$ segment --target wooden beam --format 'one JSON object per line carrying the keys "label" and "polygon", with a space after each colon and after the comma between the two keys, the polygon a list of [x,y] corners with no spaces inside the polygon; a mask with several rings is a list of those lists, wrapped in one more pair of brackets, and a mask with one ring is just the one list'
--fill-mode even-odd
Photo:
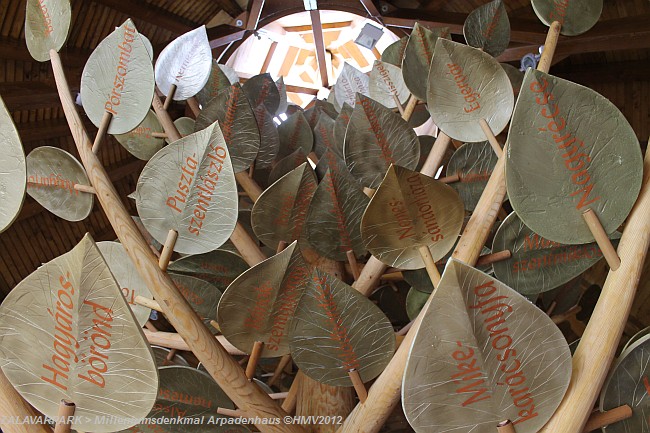
{"label": "wooden beam", "polygon": [[[561,36],[555,52],[555,56],[569,56],[573,54],[650,48],[650,29],[648,25],[650,14],[609,20],[599,22],[589,31],[581,35],[569,37]],[[518,60],[525,54],[538,52],[538,45],[528,45],[524,44],[510,47],[497,59],[502,62]]]}
{"label": "wooden beam", "polygon": [[309,10],[313,30],[314,42],[316,49],[316,55],[321,81],[323,87],[329,87],[328,72],[327,73],[326,57],[322,25],[320,17],[320,10]]}
{"label": "wooden beam", "polygon": [[248,16],[248,19],[246,25],[246,30],[256,30],[258,27],[258,25],[264,4],[266,0],[253,0],[251,6]]}
{"label": "wooden beam", "polygon": [[226,24],[223,24],[207,30],[208,38],[211,48],[214,49],[242,39],[246,35],[246,30],[238,27],[231,26]]}
{"label": "wooden beam", "polygon": [[[323,31],[324,30],[336,29],[348,27],[352,24],[352,21],[341,21],[343,22],[326,23],[322,24]],[[312,25],[303,25],[301,26],[292,26],[282,27],[287,32],[312,32]]]}
{"label": "wooden beam", "polygon": [[235,0],[216,0],[216,1],[226,13],[233,17],[237,17],[244,11]]}
{"label": "wooden beam", "polygon": [[286,85],[286,91],[289,92],[304,94],[312,95],[316,96],[318,93],[319,89],[304,87],[302,86]]}
{"label": "wooden beam", "polygon": [[92,0],[96,3],[100,4],[127,15],[134,19],[136,26],[139,20],[150,23],[167,30],[177,35],[185,33],[201,25],[191,21],[172,13],[167,10],[141,0],[130,0],[126,1],[120,0]]}
{"label": "wooden beam", "polygon": [[382,20],[381,14],[374,3],[373,0],[360,0],[361,3],[371,18],[381,22]]}
{"label": "wooden beam", "polygon": [[266,73],[270,64],[278,44],[278,42],[274,41],[273,41],[270,47],[263,64],[260,71],[260,75]]}
{"label": "wooden beam", "polygon": [[57,90],[53,83],[38,81],[24,81],[22,82],[10,82],[0,83],[0,94],[5,102],[9,111],[13,111],[34,110],[49,107],[61,106]]}
{"label": "wooden beam", "polygon": [[17,124],[18,133],[23,143],[44,140],[52,140],[71,135],[66,118],[59,118],[57,119],[43,120]]}
{"label": "wooden beam", "polygon": [[[6,60],[27,61],[36,62],[31,56],[28,50],[24,39],[16,39],[4,37],[0,37],[0,59]],[[60,54],[67,68],[83,68],[93,50],[63,47]]]}
{"label": "wooden beam", "polygon": [[571,81],[589,86],[595,84],[611,82],[623,82],[628,83],[634,81],[650,81],[650,74],[647,73],[650,71],[650,60],[623,62],[600,64],[576,65],[568,66],[563,68],[559,67],[554,70],[553,74],[559,77],[567,79]]}

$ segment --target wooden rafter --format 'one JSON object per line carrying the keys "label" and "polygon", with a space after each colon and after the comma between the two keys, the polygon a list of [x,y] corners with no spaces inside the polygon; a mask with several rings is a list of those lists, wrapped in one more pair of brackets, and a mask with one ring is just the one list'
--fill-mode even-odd
{"label": "wooden rafter", "polygon": [[[24,40],[20,40],[4,37],[0,37],[0,59],[8,60],[27,61],[34,61],[27,48]],[[91,50],[64,47],[60,53],[65,63],[68,68],[82,68],[92,52]]]}
{"label": "wooden rafter", "polygon": [[325,49],[322,25],[320,17],[320,10],[309,10],[313,30],[314,42],[316,49],[316,55],[321,81],[323,87],[329,87],[329,82],[327,70],[327,66]]}
{"label": "wooden rafter", "polygon": [[246,30],[257,30],[258,26],[265,0],[253,0],[251,6],[248,16],[248,19],[246,25]]}
{"label": "wooden rafter", "polygon": [[167,30],[175,34],[183,34],[199,26],[199,24],[183,18],[164,9],[153,5],[142,0],[130,0],[126,1],[120,0],[92,0],[96,3],[101,4],[117,11],[128,15],[136,21],[141,20],[150,23]]}
{"label": "wooden rafter", "polygon": [[270,64],[272,60],[272,58],[278,45],[278,42],[274,41],[273,40],[270,47],[262,66],[260,71],[260,75],[266,73]]}
{"label": "wooden rafter", "polygon": [[373,0],[360,0],[360,1],[364,8],[372,18],[376,20],[381,22],[382,20],[381,14],[375,5]]}
{"label": "wooden rafter", "polygon": [[[16,82],[0,83],[0,92],[7,107],[11,111],[35,110],[47,107],[52,107],[61,105],[57,90],[54,84],[50,82],[34,81],[26,81],[22,82]],[[75,89],[73,92],[79,90]]]}
{"label": "wooden rafter", "polygon": [[224,24],[208,29],[207,31],[210,47],[213,49],[241,40],[246,34],[246,30],[241,28]]}

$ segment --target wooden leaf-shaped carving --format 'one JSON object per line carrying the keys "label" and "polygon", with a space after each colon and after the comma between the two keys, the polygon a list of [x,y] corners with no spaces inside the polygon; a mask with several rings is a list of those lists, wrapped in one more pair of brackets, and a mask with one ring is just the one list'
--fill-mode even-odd
{"label": "wooden leaf-shaped carving", "polygon": [[317,186],[316,178],[313,170],[309,164],[305,163],[281,178],[262,193],[253,207],[251,218],[253,230],[260,241],[269,247],[275,249],[280,241],[291,242],[298,239],[301,235],[311,200]]}
{"label": "wooden leaf-shaped carving", "polygon": [[153,110],[149,110],[143,121],[134,129],[124,134],[119,134],[114,136],[119,143],[133,155],[142,160],[148,160],[164,146],[165,140],[162,138],[153,137],[152,133],[164,133],[164,130]]}
{"label": "wooden leaf-shaped carving", "polygon": [[58,52],[67,39],[71,20],[71,8],[69,0],[27,0],[26,5],[25,28],[25,40],[30,54],[36,61],[43,62],[50,60],[49,50],[53,49]]}
{"label": "wooden leaf-shaped carving", "polygon": [[509,44],[510,38],[510,24],[505,6],[502,0],[494,0],[479,7],[471,12],[468,16],[463,26],[463,33],[468,45],[481,49],[492,56],[496,57],[503,53]]}
{"label": "wooden leaf-shaped carving", "polygon": [[514,97],[510,81],[502,67],[492,56],[477,49],[455,42],[439,39],[436,44],[434,57],[429,74],[429,82],[427,104],[434,122],[441,130],[454,139],[467,142],[476,142],[485,141],[486,137],[479,123],[480,119],[485,119],[496,136],[508,125],[514,104]]}
{"label": "wooden leaf-shaped carving", "polygon": [[222,91],[228,88],[232,85],[239,82],[239,78],[235,70],[225,65],[220,65],[214,60],[212,64],[211,71],[207,82],[203,88],[195,96],[204,109],[211,99],[217,96]]}
{"label": "wooden leaf-shaped carving", "polygon": [[266,109],[263,103],[254,108],[254,113],[257,120],[257,124],[260,137],[260,144],[257,157],[255,161],[255,167],[261,169],[271,167],[276,159],[279,151],[280,145],[278,131],[273,120],[273,117]]}
{"label": "wooden leaf-shaped carving", "polygon": [[371,380],[380,374],[391,359],[395,349],[395,338],[393,328],[385,314],[369,300],[351,287],[330,275],[315,268],[308,280],[305,292],[298,305],[290,330],[290,344],[292,357],[302,372],[313,379],[330,386],[352,386],[348,373],[349,369],[356,369],[364,382]]}
{"label": "wooden leaf-shaped carving", "polygon": [[138,181],[136,192],[136,205],[143,224],[155,239],[164,244],[169,231],[173,229],[178,231],[178,239],[175,245],[175,251],[188,254],[198,254],[214,250],[223,244],[231,235],[237,219],[237,190],[228,149],[219,127],[216,122],[212,126],[183,138],[167,146],[151,158],[143,170]]}
{"label": "wooden leaf-shaped carving", "polygon": [[[154,403],[158,384],[158,378],[152,352],[119,287],[90,236],[86,235],[78,245],[69,252],[44,265],[26,278],[11,291],[0,307],[0,348],[3,372],[19,393],[36,409],[51,418],[56,417],[61,399],[75,402],[76,408],[72,429],[112,432],[128,427],[147,415]],[[96,416],[105,417],[106,421],[98,424]]]}
{"label": "wooden leaf-shaped carving", "polygon": [[[130,433],[194,433],[210,431],[217,433],[242,433],[251,431],[242,425],[228,424],[226,418],[217,413],[217,408],[232,409],[236,408],[233,403],[213,379],[206,372],[187,366],[164,366],[159,369],[160,385],[153,410],[147,417],[146,421],[130,429]],[[195,423],[168,422],[170,420],[183,419],[195,421]]]}
{"label": "wooden leaf-shaped carving", "polygon": [[396,99],[402,104],[406,102],[410,95],[410,93],[404,82],[400,68],[385,62],[375,61],[372,69],[370,73],[369,86],[369,97],[388,108],[397,108]]}
{"label": "wooden leaf-shaped carving", "polygon": [[337,143],[334,134],[335,120],[331,118],[325,113],[322,112],[316,125],[313,130],[314,142],[314,151],[320,159],[328,149],[337,154],[342,160],[343,156],[343,142]]}
{"label": "wooden leaf-shaped carving", "polygon": [[299,148],[289,155],[277,162],[269,174],[268,183],[272,184],[288,173],[292,171],[303,164],[308,162],[307,157],[303,150]]}
{"label": "wooden leaf-shaped carving", "polygon": [[82,73],[80,89],[84,110],[95,126],[99,126],[105,113],[110,113],[112,117],[107,132],[111,134],[124,134],[137,127],[149,112],[154,90],[154,71],[148,52],[133,22],[129,19],[99,43],[89,58]]}
{"label": "wooden leaf-shaped carving", "polygon": [[170,271],[170,276],[179,291],[192,307],[195,312],[201,317],[206,325],[212,329],[210,322],[216,319],[217,315],[217,309],[222,293],[218,288],[204,280],[194,276],[171,273]]}
{"label": "wooden leaf-shaped carving", "polygon": [[168,269],[171,273],[193,276],[209,282],[222,292],[227,288],[230,283],[243,272],[249,268],[246,262],[237,254],[223,250],[216,250],[203,254],[186,256],[173,262],[169,265]]}
{"label": "wooden leaf-shaped carving", "polygon": [[222,91],[205,106],[198,117],[194,126],[195,131],[202,130],[218,120],[227,145],[231,153],[231,158],[235,174],[249,169],[256,157],[260,146],[260,134],[255,115],[240,85],[236,83]]}
{"label": "wooden leaf-shaped carving", "polygon": [[342,107],[344,103],[348,103],[350,105],[354,105],[356,99],[355,95],[359,93],[367,96],[369,92],[369,78],[368,76],[346,62],[334,86],[335,97],[339,105]]}
{"label": "wooden leaf-shaped carving", "polygon": [[571,1],[537,0],[531,0],[531,3],[538,18],[549,27],[555,20],[561,23],[561,34],[569,36],[575,36],[584,33],[593,27],[599,19],[603,8],[603,0],[579,0]]}
{"label": "wooden leaf-shaped carving", "polygon": [[498,422],[508,419],[512,420],[518,433],[536,433],[548,420],[559,404],[568,386],[571,375],[571,358],[568,346],[561,332],[548,316],[525,298],[493,278],[452,258],[448,263],[438,288],[432,300],[423,312],[423,320],[413,342],[403,379],[402,396],[403,408],[409,422],[417,433],[430,432],[471,431],[477,433],[493,433]]}
{"label": "wooden leaf-shaped carving", "polygon": [[2,98],[0,96],[0,143],[2,143],[3,154],[0,160],[0,233],[7,229],[14,221],[20,212],[25,196],[27,177],[26,159],[21,141],[12,119]]}
{"label": "wooden leaf-shaped carving", "polygon": [[353,113],[354,106],[344,103],[340,113],[335,119],[334,130],[334,136],[336,143],[336,148],[340,149],[340,153],[339,157],[343,160],[343,150],[345,139],[346,131]]}
{"label": "wooden leaf-shaped carving", "polygon": [[256,340],[264,342],[262,356],[267,357],[282,356],[289,353],[288,330],[298,303],[305,290],[305,285],[310,275],[310,271],[297,246],[296,241],[279,253],[244,272],[233,282],[223,294],[218,309],[218,320],[223,334],[235,347],[249,354]]}
{"label": "wooden leaf-shaped carving", "polygon": [[159,55],[155,65],[155,77],[158,88],[164,95],[168,95],[173,84],[177,87],[173,97],[174,100],[185,100],[197,94],[205,85],[210,75],[213,61],[205,26],[202,26],[178,37],[165,47]]}
{"label": "wooden leaf-shaped carving", "polygon": [[506,181],[511,204],[526,226],[546,239],[566,244],[591,243],[594,239],[581,214],[590,208],[596,213],[607,233],[613,233],[626,218],[639,194],[642,178],[642,157],[637,136],[621,112],[608,100],[589,88],[534,70],[529,69],[525,77],[510,128],[506,156]]}
{"label": "wooden leaf-shaped carving", "polygon": [[328,170],[319,184],[313,196],[307,217],[307,238],[316,251],[323,256],[338,261],[347,261],[346,252],[352,250],[357,257],[363,256],[366,250],[361,237],[360,225],[362,216],[370,200],[363,192],[357,183],[346,175]]}
{"label": "wooden leaf-shaped carving", "polygon": [[27,193],[45,208],[57,216],[70,221],[81,221],[89,215],[93,206],[93,195],[73,189],[76,184],[85,185],[91,184],[82,165],[70,154],[58,148],[47,146],[42,146],[34,149],[26,158],[27,177],[28,181],[27,188]]}
{"label": "wooden leaf-shaped carving", "polygon": [[299,111],[290,116],[277,127],[279,137],[280,147],[278,157],[280,159],[291,154],[300,147],[305,155],[310,153],[314,144],[314,137],[312,130],[303,113]]}
{"label": "wooden leaf-shaped carving", "polygon": [[629,405],[632,409],[632,417],[609,424],[606,428],[607,433],[640,432],[647,432],[650,428],[649,421],[646,415],[650,405],[650,397],[648,391],[650,386],[648,366],[649,360],[650,337],[646,333],[621,353],[603,387],[600,397],[600,411],[603,412],[624,405]]}
{"label": "wooden leaf-shaped carving", "polygon": [[97,246],[108,267],[115,278],[121,290],[139,325],[144,326],[150,315],[151,309],[135,303],[136,295],[151,299],[152,295],[145,283],[140,276],[137,269],[124,248],[119,242],[98,242]]}
{"label": "wooden leaf-shaped carving", "polygon": [[424,264],[418,251],[419,246],[427,245],[435,262],[440,259],[453,247],[460,232],[464,217],[463,204],[455,190],[449,186],[419,173],[397,166],[390,166],[384,179],[372,198],[363,216],[361,228],[364,243],[372,254],[387,265],[403,269],[414,269],[423,268]]}
{"label": "wooden leaf-shaped carving", "polygon": [[404,55],[401,67],[405,83],[412,94],[420,100],[427,101],[427,88],[434,83],[428,84],[423,78],[429,75],[430,67],[433,58],[436,41],[440,38],[450,38],[448,27],[431,30],[423,26],[416,22],[414,26],[405,49]]}
{"label": "wooden leaf-shaped carving", "polygon": [[328,149],[321,157],[319,160],[315,170],[319,179],[323,179],[328,169],[334,173],[345,175],[356,181],[352,176],[343,159],[333,152],[332,150]]}
{"label": "wooden leaf-shaped carving", "polygon": [[408,42],[409,38],[407,35],[402,38],[386,47],[386,48],[381,55],[381,61],[387,63],[391,64],[400,68],[402,67],[402,62]]}
{"label": "wooden leaf-shaped carving", "polygon": [[286,112],[288,108],[288,99],[286,87],[283,76],[280,76],[276,82],[276,86],[278,90],[279,96],[279,104],[275,114],[279,115]]}
{"label": "wooden leaf-shaped carving", "polygon": [[390,164],[396,164],[413,170],[416,166],[419,158],[419,147],[417,135],[400,116],[368,97],[358,94],[356,104],[347,129],[344,146],[345,161],[350,171],[359,181],[362,185],[373,189],[378,187],[382,178]]}
{"label": "wooden leaf-shaped carving", "polygon": [[461,146],[452,156],[447,165],[446,174],[448,176],[458,175],[460,180],[450,184],[459,194],[464,204],[466,210],[473,211],[476,206],[497,162],[498,158],[488,141],[477,143],[468,143]]}
{"label": "wooden leaf-shaped carving", "polygon": [[304,112],[304,114],[312,129],[315,127],[320,117],[321,113],[326,113],[330,117],[334,119],[338,116],[338,112],[330,102],[315,99],[313,106]]}
{"label": "wooden leaf-shaped carving", "polygon": [[263,105],[269,113],[275,115],[280,103],[280,95],[277,87],[270,74],[266,73],[257,75],[249,79],[243,84],[242,88],[249,100],[252,107],[258,107],[259,105]]}
{"label": "wooden leaf-shaped carving", "polygon": [[[540,236],[524,225],[520,218],[513,211],[503,222],[495,234],[493,245],[493,251],[509,250],[512,254],[510,258],[493,264],[495,276],[505,284],[524,295],[533,295],[553,289],[569,281],[589,268],[604,256],[596,242],[578,245],[565,245],[550,241]],[[617,239],[621,236],[616,232],[612,238]]]}

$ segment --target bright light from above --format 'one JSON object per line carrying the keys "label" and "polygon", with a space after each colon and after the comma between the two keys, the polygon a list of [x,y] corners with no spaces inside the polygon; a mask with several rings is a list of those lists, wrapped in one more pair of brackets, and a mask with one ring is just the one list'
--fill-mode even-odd
{"label": "bright light from above", "polygon": [[315,10],[318,8],[317,4],[317,0],[303,0],[305,10],[309,11],[310,10]]}
{"label": "bright light from above", "polygon": [[287,113],[282,113],[277,117],[279,117],[281,121],[286,121],[288,117],[286,114]]}

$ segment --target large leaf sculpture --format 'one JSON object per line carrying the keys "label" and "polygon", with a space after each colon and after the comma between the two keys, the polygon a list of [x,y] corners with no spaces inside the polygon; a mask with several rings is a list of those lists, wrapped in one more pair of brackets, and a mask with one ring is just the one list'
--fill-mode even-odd
{"label": "large leaf sculpture", "polygon": [[312,168],[307,162],[299,167],[282,177],[262,193],[254,205],[251,216],[253,229],[258,239],[271,248],[277,248],[279,242],[283,241],[289,243],[301,237],[312,197],[317,187],[316,177]]}
{"label": "large leaf sculpture", "polygon": [[214,250],[223,244],[230,236],[236,224],[238,195],[228,149],[218,124],[214,122],[212,126],[176,141],[163,149],[151,158],[143,170],[138,181],[136,192],[136,205],[143,224],[157,241],[164,243],[169,231],[173,229],[178,231],[178,238],[175,247],[175,251],[188,254],[198,254]]}
{"label": "large leaf sculpture", "polygon": [[419,247],[427,246],[434,261],[441,259],[454,245],[460,232],[464,217],[463,205],[457,193],[449,186],[419,173],[397,166],[390,166],[384,179],[371,200],[363,216],[361,229],[364,242],[369,251],[380,260],[388,265],[403,269],[417,269],[426,267],[419,253]]}
{"label": "large leaf sculpture", "polygon": [[412,94],[420,100],[427,101],[427,87],[435,85],[435,83],[427,83],[423,78],[429,75],[430,66],[433,58],[437,39],[450,37],[448,28],[440,28],[433,31],[428,29],[416,22],[414,26],[405,49],[403,60],[401,65],[405,83]]}
{"label": "large leaf sculpture", "polygon": [[[196,122],[194,119],[187,117],[180,117],[175,119],[173,123],[182,137],[192,134],[195,130],[195,126]],[[167,142],[172,142],[168,137]]]}
{"label": "large leaf sculpture", "polygon": [[39,62],[44,62],[50,59],[50,50],[59,51],[64,44],[67,38],[71,20],[71,8],[69,0],[28,0],[26,3],[25,36],[27,47],[31,56]]}
{"label": "large leaf sculpture", "polygon": [[[160,386],[153,410],[147,417],[146,421],[128,430],[132,433],[205,433],[209,432],[218,433],[242,433],[251,431],[239,423],[235,424],[217,413],[217,408],[230,409],[235,409],[234,404],[212,378],[206,373],[197,369],[186,366],[166,366],[159,368]],[[177,419],[187,420],[193,422],[168,422]]]}
{"label": "large leaf sculpture", "polygon": [[257,107],[262,104],[263,104],[267,111],[274,116],[280,104],[280,95],[277,87],[270,74],[266,73],[257,75],[246,81],[242,87],[243,90],[249,100],[252,107]]}
{"label": "large leaf sculpture", "polygon": [[219,304],[217,321],[220,325],[223,334],[235,347],[249,354],[256,341],[264,342],[262,357],[275,357],[289,354],[288,330],[298,303],[304,292],[306,283],[311,273],[295,241],[281,252],[251,268],[238,277],[223,294]]}
{"label": "large leaf sculpture", "polygon": [[354,110],[354,106],[344,103],[340,113],[335,119],[334,129],[335,147],[337,149],[339,149],[340,153],[338,156],[343,160],[343,150],[347,128],[348,126]]}
{"label": "large leaf sculpture", "polygon": [[253,109],[257,122],[258,129],[260,136],[260,144],[258,154],[255,163],[255,168],[263,169],[271,167],[276,159],[279,152],[280,146],[278,131],[273,120],[273,116],[267,111],[264,104],[260,104]]}
{"label": "large leaf sculpture", "polygon": [[[510,258],[493,264],[495,275],[498,279],[523,295],[533,295],[553,289],[569,281],[589,268],[603,257],[601,250],[595,242],[580,245],[565,245],[545,239],[526,227],[517,214],[512,212],[503,222],[495,234],[493,245],[493,251],[509,250],[512,254]],[[616,239],[620,238],[620,234],[616,233],[611,238]]]}
{"label": "large leaf sculpture", "polygon": [[517,68],[507,63],[500,63],[501,67],[503,68],[507,75],[510,80],[513,90],[515,97],[519,94],[523,80],[524,76],[523,72]]}
{"label": "large leaf sculpture", "polygon": [[317,123],[313,130],[314,144],[314,152],[320,159],[328,149],[334,152],[342,159],[343,157],[343,143],[342,141],[338,147],[334,134],[335,120],[331,118],[325,113],[321,112]]}
{"label": "large leaf sculpture", "polygon": [[382,178],[390,164],[395,164],[411,169],[415,168],[419,159],[419,147],[417,135],[399,115],[373,100],[357,93],[357,101],[347,129],[344,146],[345,161],[350,171],[364,187],[377,188]]}
{"label": "large leaf sculpture", "polygon": [[277,127],[279,137],[280,147],[278,157],[280,159],[291,154],[296,150],[300,148],[306,154],[310,153],[314,145],[314,135],[310,126],[304,115],[300,110],[291,115]]}
{"label": "large leaf sculpture", "polygon": [[211,321],[216,319],[217,315],[217,309],[222,293],[219,289],[210,283],[194,276],[170,273],[170,276],[179,291],[201,318],[207,326],[211,327]]}
{"label": "large leaf sculpture", "polygon": [[227,288],[229,284],[243,272],[249,268],[246,262],[238,255],[228,251],[222,250],[216,250],[204,254],[187,256],[175,261],[168,266],[168,271],[172,273],[192,276],[206,281],[213,285],[222,292]]}
{"label": "large leaf sculpture", "polygon": [[164,146],[165,142],[163,138],[156,137],[152,134],[156,133],[160,134],[164,133],[164,129],[153,111],[149,110],[143,121],[137,127],[125,134],[121,134],[115,135],[116,140],[133,155],[142,160],[148,160]]}
{"label": "large leaf sculpture", "polygon": [[360,225],[362,216],[368,204],[369,199],[354,180],[344,174],[332,171],[328,169],[313,196],[306,221],[307,238],[316,251],[321,255],[337,261],[347,261],[347,251],[353,251],[356,257],[364,256],[366,250],[361,237]]}
{"label": "large leaf sculpture", "polygon": [[434,123],[446,134],[457,140],[468,142],[477,142],[486,140],[485,134],[481,128],[479,121],[483,118],[496,136],[504,129],[510,119],[514,103],[514,97],[511,84],[506,73],[494,58],[478,49],[440,38],[436,44],[434,57],[428,77],[429,85],[427,95],[427,105]]}
{"label": "large leaf sculpture", "polygon": [[354,105],[356,100],[355,95],[359,93],[367,96],[369,92],[369,77],[357,69],[346,62],[334,86],[334,91],[336,100],[341,108],[345,102],[350,105]]}
{"label": "large leaf sculpture", "polygon": [[315,127],[322,113],[326,114],[334,120],[339,114],[332,104],[326,101],[315,99],[313,106],[304,112],[304,114],[312,129]]}
{"label": "large leaf sculpture", "polygon": [[402,67],[402,63],[409,38],[408,36],[405,36],[388,46],[381,54],[381,61],[387,63],[391,64],[400,68]]}
{"label": "large leaf sculpture", "polygon": [[492,56],[496,57],[503,53],[509,45],[510,35],[510,25],[505,6],[502,0],[494,0],[472,11],[468,16],[463,26],[463,33],[468,45],[481,49]]}
{"label": "large leaf sculpture", "polygon": [[376,60],[370,73],[369,86],[369,97],[390,109],[397,107],[396,103],[404,104],[410,95],[410,93],[404,82],[400,68],[391,64]]}
{"label": "large leaf sculpture", "polygon": [[288,97],[285,83],[284,82],[284,77],[280,76],[278,80],[275,82],[278,90],[279,96],[279,104],[275,114],[279,115],[287,112],[288,106]]}
{"label": "large leaf sculpture", "polygon": [[459,194],[465,206],[466,210],[473,211],[476,206],[497,162],[498,158],[488,142],[483,142],[479,143],[469,143],[462,146],[453,154],[447,165],[446,174],[448,176],[459,175],[459,181],[450,184]]}
{"label": "large leaf sculpture", "polygon": [[227,145],[231,153],[231,158],[234,172],[238,173],[249,169],[256,157],[260,146],[260,135],[255,115],[240,85],[237,83],[224,89],[203,108],[194,125],[194,130],[198,131],[206,128],[218,120]]}
{"label": "large leaf sculpture", "polygon": [[101,41],[89,58],[82,73],[80,91],[85,112],[93,123],[99,127],[105,114],[108,113],[112,116],[107,132],[111,134],[124,134],[137,127],[149,112],[154,90],[154,71],[147,49],[132,21],[128,19],[123,24]]}
{"label": "large leaf sculpture", "polygon": [[155,77],[158,88],[163,94],[168,95],[173,86],[177,86],[172,99],[177,100],[185,100],[197,94],[206,84],[210,76],[213,60],[205,26],[202,26],[178,37],[165,47],[159,55],[155,65]]}
{"label": "large leaf sculpture", "polygon": [[98,242],[97,246],[106,263],[121,289],[122,293],[140,326],[144,326],[150,316],[151,310],[135,302],[136,296],[142,296],[146,298],[152,298],[150,291],[138,273],[137,269],[128,256],[122,244],[115,242]]}
{"label": "large leaf sculpture", "polygon": [[290,330],[290,344],[292,357],[302,372],[316,381],[333,386],[352,386],[348,371],[352,369],[357,370],[363,382],[371,380],[380,374],[391,359],[395,349],[395,338],[393,328],[385,314],[367,298],[346,284],[330,275],[315,268],[308,280],[304,296],[300,300]]}
{"label": "large leaf sculpture", "polygon": [[649,378],[650,374],[648,367],[650,363],[650,337],[646,335],[632,344],[624,351],[616,362],[602,389],[600,399],[600,411],[606,411],[627,404],[632,408],[632,416],[624,420],[610,424],[603,430],[609,433],[648,432],[650,425],[647,415],[650,405],[650,382]]}
{"label": "large leaf sculpture", "polygon": [[203,88],[195,96],[204,109],[207,104],[222,91],[234,84],[239,82],[239,78],[236,72],[228,66],[218,64],[215,59],[212,64],[211,71],[207,82]]}
{"label": "large leaf sculpture", "polygon": [[[34,407],[48,417],[56,418],[61,399],[75,402],[76,408],[72,429],[110,432],[119,430],[134,424],[148,413],[154,403],[158,382],[158,378],[152,352],[120,289],[90,236],[86,235],[74,249],[44,265],[16,286],[5,299],[0,308],[0,348],[3,372],[19,393]],[[95,417],[101,417],[105,422],[98,423]]]}
{"label": "large leaf sculpture", "polygon": [[549,26],[555,21],[561,23],[561,33],[568,36],[574,36],[584,33],[595,25],[601,15],[603,4],[603,0],[582,0],[566,1],[544,0],[531,0],[532,5],[535,12],[539,19],[545,24]]}
{"label": "large leaf sculpture", "polygon": [[4,102],[0,96],[0,143],[2,143],[3,153],[0,163],[0,232],[6,230],[14,221],[17,217],[22,207],[25,195],[27,178],[26,160],[22,144],[16,128]]}
{"label": "large leaf sculpture", "polygon": [[546,314],[519,294],[493,278],[452,258],[448,263],[439,286],[432,299],[423,312],[423,318],[412,345],[403,380],[402,395],[403,408],[410,424],[417,433],[452,432],[494,433],[497,424],[506,419],[512,420],[518,433],[535,433],[546,423],[559,404],[568,386],[571,375],[571,358],[568,346],[561,332]]}
{"label": "large leaf sculpture", "polygon": [[566,244],[591,243],[594,239],[582,215],[585,210],[593,209],[607,233],[613,233],[628,215],[639,193],[642,179],[642,160],[640,146],[635,133],[621,112],[607,99],[590,89],[529,68],[524,80],[508,135],[506,167],[506,183],[511,204],[526,226],[546,239]]}
{"label": "large leaf sculpture", "polygon": [[303,164],[308,162],[307,155],[299,148],[289,155],[278,161],[271,170],[268,177],[268,183],[269,185],[274,183],[282,177]]}
{"label": "large leaf sculpture", "polygon": [[71,155],[65,151],[58,148],[47,146],[41,146],[33,150],[26,158],[27,177],[28,177],[27,193],[45,208],[57,216],[70,221],[81,221],[89,215],[93,207],[94,195],[74,189],[76,184],[87,185],[91,184],[82,165]]}

